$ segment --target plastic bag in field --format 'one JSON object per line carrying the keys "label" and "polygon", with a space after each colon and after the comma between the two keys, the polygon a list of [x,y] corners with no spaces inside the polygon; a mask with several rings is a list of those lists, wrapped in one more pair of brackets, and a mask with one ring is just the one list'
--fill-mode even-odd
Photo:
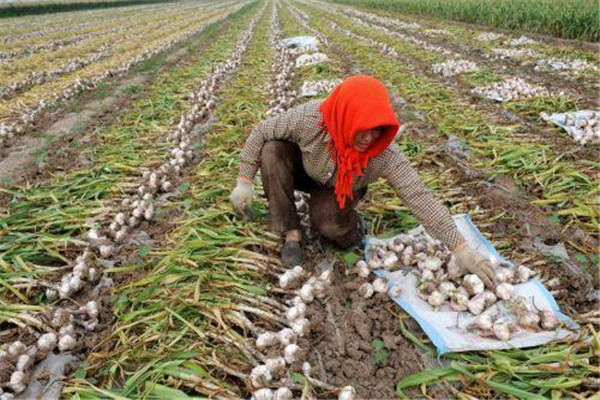
{"label": "plastic bag in field", "polygon": [[293,49],[300,49],[304,52],[318,51],[318,45],[319,43],[317,38],[310,36],[299,36],[297,37],[293,37],[284,39],[280,42],[288,48]]}
{"label": "plastic bag in field", "polygon": [[[417,295],[417,276],[410,272],[399,271],[391,272],[384,270],[377,270],[374,274],[387,278],[390,285],[397,285],[401,288],[399,296],[392,298],[399,306],[416,320],[435,346],[439,354],[479,350],[493,350],[530,347],[537,346],[559,339],[565,338],[571,331],[561,328],[554,331],[540,331],[520,330],[514,334],[513,338],[507,341],[501,341],[495,338],[484,338],[475,333],[469,332],[466,328],[477,317],[467,312],[460,313],[451,310],[448,305],[443,305],[440,310],[434,311],[428,303]],[[535,305],[541,309],[551,309],[562,322],[571,329],[577,329],[578,325],[565,315],[561,313],[559,307],[551,294],[538,279],[534,278],[525,283],[516,285],[514,294],[533,300]],[[479,231],[466,214],[461,214],[453,217],[461,233],[473,248],[486,257],[494,257],[502,263],[506,263],[514,267],[514,265],[502,258],[491,244]],[[395,238],[386,239],[368,238],[365,252],[368,260],[371,247],[376,244],[383,244]],[[423,228],[419,226],[408,233],[414,235],[424,232]],[[502,302],[498,302],[494,307],[502,307]]]}
{"label": "plastic bag in field", "polygon": [[295,66],[298,67],[311,65],[320,64],[325,62],[329,60],[326,54],[320,53],[314,53],[310,54],[304,54],[299,56],[296,60]]}
{"label": "plastic bag in field", "polygon": [[562,128],[576,141],[582,144],[589,142],[594,143],[600,143],[600,111],[592,110],[581,110],[577,111],[562,113],[553,113],[551,116],[543,112],[539,116],[544,120],[550,122]]}

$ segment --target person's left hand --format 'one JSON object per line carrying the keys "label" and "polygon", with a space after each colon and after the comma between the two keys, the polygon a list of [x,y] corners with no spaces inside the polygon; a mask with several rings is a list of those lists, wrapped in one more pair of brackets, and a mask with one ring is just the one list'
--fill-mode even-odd
{"label": "person's left hand", "polygon": [[496,283],[494,267],[491,262],[469,246],[467,242],[463,241],[454,249],[453,253],[456,259],[456,261],[461,270],[477,275],[484,283],[487,288],[492,289],[494,288]]}

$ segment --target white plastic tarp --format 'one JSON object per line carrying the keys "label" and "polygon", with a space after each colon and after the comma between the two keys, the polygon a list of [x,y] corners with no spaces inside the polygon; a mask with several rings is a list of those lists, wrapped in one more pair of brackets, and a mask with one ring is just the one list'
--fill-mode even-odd
{"label": "white plastic tarp", "polygon": [[[476,317],[467,312],[459,313],[451,310],[448,305],[444,305],[439,311],[434,311],[430,305],[418,296],[416,286],[417,276],[410,272],[396,271],[391,273],[384,270],[378,270],[377,275],[385,277],[389,280],[389,285],[400,285],[401,293],[398,297],[392,298],[400,307],[415,319],[434,344],[439,354],[479,350],[493,350],[531,347],[541,345],[559,339],[565,338],[571,331],[561,328],[555,331],[541,331],[537,332],[521,330],[515,333],[512,339],[505,342],[492,338],[483,338],[476,333],[469,332],[466,328]],[[578,325],[560,311],[558,306],[552,295],[538,279],[533,279],[523,284],[515,285],[515,294],[533,300],[536,308],[553,310],[559,319],[570,329],[578,329]],[[492,256],[502,262],[506,262],[514,267],[511,263],[505,260],[479,231],[466,214],[453,216],[459,230],[472,247],[488,258]],[[369,258],[370,249],[373,244],[381,244],[394,238],[383,240],[369,237],[366,242],[366,257]],[[413,235],[424,231],[420,226],[408,233]],[[502,301],[493,306],[502,311]]]}
{"label": "white plastic tarp", "polygon": [[318,51],[318,43],[319,45],[318,39],[312,36],[299,36],[293,37],[281,40],[281,43],[288,48],[293,49],[299,48],[306,52],[311,51]]}
{"label": "white plastic tarp", "polygon": [[596,110],[581,110],[577,111],[562,113],[554,113],[550,115],[543,113],[540,114],[541,118],[563,128],[566,131],[571,134],[579,129],[565,124],[567,116],[573,119],[576,123],[582,119],[589,119],[594,115],[600,114],[600,111]]}

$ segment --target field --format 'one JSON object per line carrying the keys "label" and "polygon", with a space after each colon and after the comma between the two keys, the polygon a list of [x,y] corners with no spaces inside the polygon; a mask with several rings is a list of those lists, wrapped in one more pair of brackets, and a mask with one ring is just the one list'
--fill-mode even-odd
{"label": "field", "polygon": [[[572,136],[540,116],[579,110],[600,110],[600,58],[597,43],[556,38],[561,34],[536,28],[532,34],[490,27],[484,17],[462,23],[380,6],[387,1],[282,1],[184,0],[0,18],[0,338],[0,399],[31,398],[48,390],[52,398],[93,399],[275,398],[259,387],[288,387],[296,398],[355,398],[342,388],[353,386],[357,398],[502,398],[597,399],[600,388],[600,315],[596,298],[600,273],[600,137],[598,126],[586,136]],[[241,148],[254,126],[263,119],[314,98],[297,95],[305,82],[340,80],[355,74],[370,74],[385,83],[404,130],[396,139],[427,185],[453,214],[466,213],[503,256],[532,269],[561,307],[581,328],[562,341],[527,349],[438,354],[417,323],[382,292],[366,300],[357,289],[366,280],[357,276],[354,265],[363,255],[362,250],[338,251],[311,234],[305,246],[305,270],[313,273],[330,268],[334,276],[324,294],[306,305],[310,331],[287,321],[296,291],[281,284],[280,237],[267,231],[267,206],[259,178],[255,183],[254,219],[240,220],[227,199],[237,178]],[[371,236],[390,237],[420,224],[384,180],[372,185],[359,207]],[[293,326],[299,351],[280,365],[268,365],[277,372],[270,380],[256,373],[280,354],[264,345],[267,334]],[[317,36],[326,62],[296,67],[297,54],[281,46],[281,39],[303,35]],[[516,82],[516,88],[493,89],[502,82]],[[53,367],[54,379],[35,368]]]}

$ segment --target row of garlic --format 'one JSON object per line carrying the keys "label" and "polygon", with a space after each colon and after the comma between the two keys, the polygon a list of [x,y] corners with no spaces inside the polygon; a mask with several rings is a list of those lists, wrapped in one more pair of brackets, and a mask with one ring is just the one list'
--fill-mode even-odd
{"label": "row of garlic", "polygon": [[[51,99],[42,99],[34,106],[25,110],[13,121],[9,123],[0,123],[0,146],[5,146],[9,144],[9,140],[16,136],[24,133],[33,127],[36,120],[45,112],[69,101],[81,93],[93,89],[98,84],[109,78],[122,75],[128,71],[134,66],[150,58],[171,48],[177,44],[203,31],[210,24],[202,24],[201,26],[177,38],[171,40],[153,49],[133,57],[112,68],[106,70],[90,79],[79,79],[74,83],[68,86],[61,91],[52,95]],[[227,16],[223,16],[218,19],[223,19]]]}
{"label": "row of garlic", "polygon": [[474,94],[486,98],[501,102],[507,102],[513,100],[523,99],[532,97],[545,96],[550,96],[550,92],[544,87],[532,85],[526,82],[521,78],[516,76],[484,87],[475,88],[470,91]]}
{"label": "row of garlic", "polygon": [[296,20],[306,29],[319,39],[320,43],[329,48],[329,41],[327,37],[319,31],[311,26],[308,22],[310,18],[305,12],[289,4],[288,8]]}
{"label": "row of garlic", "polygon": [[[119,249],[116,245],[126,239],[119,232],[129,235],[142,219],[153,215],[154,209],[151,202],[156,194],[174,190],[173,186],[165,186],[165,175],[174,176],[179,173],[184,164],[177,160],[186,160],[192,156],[188,151],[192,149],[192,125],[182,131],[180,123],[176,135],[170,135],[171,140],[175,142],[175,147],[169,155],[168,160],[155,171],[144,171],[142,178],[144,182],[132,196],[124,199],[121,204],[121,211],[115,215],[112,221],[100,231],[93,229],[89,231],[86,240],[90,247],[96,249],[102,258],[114,257]],[[58,330],[58,336],[53,332],[40,336],[43,345],[36,347],[46,349],[52,347],[41,358],[57,348],[61,352],[73,350],[77,344],[77,326],[81,326],[84,330],[92,331],[97,327],[99,310],[96,302],[92,301],[72,312],[64,308],[55,309],[50,326]],[[195,104],[181,119],[199,122],[198,115],[205,115],[206,108],[214,109],[214,94],[208,92],[206,88],[217,88],[226,79],[231,76],[235,69],[239,66],[242,55],[246,51],[259,17],[260,13],[251,22],[249,27],[239,40],[230,58],[209,77],[204,80],[200,86],[200,93],[208,93],[209,100],[199,107]],[[86,282],[92,283],[98,279],[101,273],[92,264],[92,252],[87,248],[74,262],[73,270],[63,276],[59,285],[46,289],[46,295],[50,301],[71,297],[85,286]],[[16,369],[11,377],[11,388],[17,393],[23,392],[32,375]],[[192,96],[193,99],[203,99],[207,96]]]}
{"label": "row of garlic", "polygon": [[341,80],[337,79],[333,79],[331,80],[305,81],[300,90],[300,97],[311,97],[323,94],[327,94],[331,92],[335,87],[341,83]]}
{"label": "row of garlic", "polygon": [[[98,322],[99,307],[95,301],[89,301],[74,313],[66,309],[57,308],[48,324],[52,327],[52,331],[39,335],[37,342],[31,346],[27,346],[20,341],[16,341],[6,345],[0,351],[0,363],[4,365],[8,364],[13,366],[9,382],[0,382],[0,385],[12,389],[16,394],[24,391],[32,376],[32,369],[35,362],[43,359],[56,349],[62,352],[73,350],[77,345],[75,324],[82,326],[87,330],[93,330]],[[11,398],[12,394],[6,392],[2,398]]]}
{"label": "row of garlic", "polygon": [[432,69],[434,72],[443,76],[453,76],[458,74],[471,72],[476,71],[479,69],[476,63],[467,60],[459,59],[450,59],[442,63],[433,64]]}

